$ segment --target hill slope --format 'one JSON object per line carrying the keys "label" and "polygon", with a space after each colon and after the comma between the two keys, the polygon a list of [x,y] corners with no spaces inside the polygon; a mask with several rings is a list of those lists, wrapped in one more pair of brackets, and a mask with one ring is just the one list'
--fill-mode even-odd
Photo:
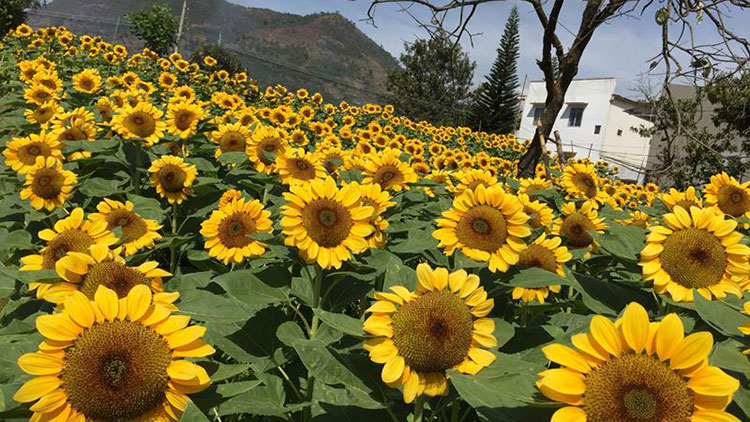
{"label": "hill slope", "polygon": [[[180,48],[185,56],[203,44],[216,44],[221,38],[221,45],[235,52],[249,69],[251,77],[258,79],[262,86],[279,83],[293,89],[302,87],[324,93],[327,100],[345,100],[358,103],[378,100],[384,89],[388,69],[398,66],[396,59],[356,28],[354,24],[339,14],[319,14],[303,16],[235,5],[223,0],[190,0],[186,21],[186,29]],[[150,6],[152,0],[56,0],[29,16],[32,26],[63,25],[75,32],[102,36],[106,40],[122,43],[131,48],[140,48],[141,44],[129,34],[129,29],[121,17],[126,13]],[[183,0],[162,0],[179,16]]]}

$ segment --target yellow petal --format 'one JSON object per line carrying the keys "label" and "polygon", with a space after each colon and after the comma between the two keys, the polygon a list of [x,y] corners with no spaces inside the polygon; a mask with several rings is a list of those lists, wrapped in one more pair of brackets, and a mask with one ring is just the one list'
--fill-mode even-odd
{"label": "yellow petal", "polygon": [[112,321],[117,317],[119,309],[119,301],[116,292],[107,288],[100,284],[95,294],[95,302],[105,319]]}
{"label": "yellow petal", "polygon": [[150,288],[145,285],[141,284],[136,286],[135,286],[128,292],[127,299],[127,314],[131,321],[138,321],[148,310],[152,300],[152,293]]}
{"label": "yellow petal", "polygon": [[716,410],[709,410],[701,409],[703,410],[698,410],[693,413],[690,418],[690,422],[741,422],[738,418],[725,412]]}
{"label": "yellow petal", "polygon": [[96,316],[91,302],[83,293],[76,291],[71,294],[65,299],[64,304],[65,309],[75,323],[83,327],[91,327],[96,320]]}
{"label": "yellow petal", "polygon": [[707,332],[700,332],[689,335],[682,340],[672,355],[669,366],[673,369],[685,369],[697,364],[702,360],[706,359],[712,348],[713,344],[713,338],[711,334]]}
{"label": "yellow petal", "polygon": [[636,302],[632,302],[627,306],[622,318],[622,330],[623,336],[626,342],[636,353],[640,353],[645,348],[648,337],[650,321],[647,312],[641,305]]}
{"label": "yellow petal", "polygon": [[191,362],[184,360],[173,360],[169,365],[167,369],[167,373],[170,378],[177,380],[191,380],[197,376],[196,365]]}
{"label": "yellow petal", "polygon": [[731,396],[736,392],[740,385],[738,380],[728,375],[719,368],[710,366],[700,370],[693,375],[687,383],[687,387],[699,394],[710,396]]}
{"label": "yellow petal", "polygon": [[551,361],[566,367],[573,369],[582,373],[588,373],[590,370],[590,366],[583,356],[573,349],[561,344],[553,344],[544,347],[542,350],[543,354]]}
{"label": "yellow petal", "polygon": [[660,322],[656,332],[655,338],[656,352],[660,359],[661,362],[671,358],[672,354],[684,338],[684,326],[679,316],[674,313],[669,314]]}
{"label": "yellow petal", "polygon": [[21,369],[28,374],[40,376],[58,374],[62,370],[63,364],[62,360],[59,357],[45,353],[28,353],[18,357],[18,364]]}
{"label": "yellow petal", "polygon": [[587,416],[585,410],[578,407],[569,406],[558,409],[554,414],[549,422],[586,422]]}
{"label": "yellow petal", "polygon": [[16,402],[24,403],[33,401],[57,389],[62,384],[62,380],[56,376],[42,376],[33,378],[25,383],[14,395],[13,398]]}
{"label": "yellow petal", "polygon": [[36,322],[36,326],[40,334],[49,339],[59,341],[68,341],[75,340],[83,330],[81,326],[77,325],[70,317],[67,313],[57,313],[59,314],[43,315],[37,318]]}
{"label": "yellow petal", "polygon": [[583,375],[577,372],[563,368],[556,369],[553,369],[542,372],[542,378],[539,382],[542,384],[559,393],[567,395],[580,395],[584,394],[586,388]]}
{"label": "yellow petal", "polygon": [[395,382],[401,378],[404,371],[405,363],[404,358],[400,356],[396,356],[384,365],[381,374],[382,380],[386,383],[391,383]]}
{"label": "yellow petal", "polygon": [[622,346],[621,347],[620,334],[612,321],[605,317],[597,315],[592,318],[590,325],[590,332],[593,338],[599,346],[611,355],[616,356],[620,354]]}
{"label": "yellow petal", "polygon": [[179,347],[186,345],[200,338],[205,334],[206,328],[202,326],[197,325],[193,325],[180,330],[168,336],[167,340],[169,347],[173,349]]}

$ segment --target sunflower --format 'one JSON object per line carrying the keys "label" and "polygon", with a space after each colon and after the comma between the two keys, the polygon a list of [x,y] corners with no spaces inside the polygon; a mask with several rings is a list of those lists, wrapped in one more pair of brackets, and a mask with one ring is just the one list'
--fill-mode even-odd
{"label": "sunflower", "polygon": [[443,213],[443,217],[436,220],[438,227],[433,233],[433,237],[439,240],[438,247],[444,248],[446,255],[452,255],[458,247],[468,257],[477,261],[488,262],[490,271],[507,271],[510,265],[518,263],[519,254],[526,246],[521,238],[529,236],[531,232],[526,224],[529,218],[523,211],[523,206],[517,197],[504,192],[500,184],[487,188],[480,185],[472,190],[467,190],[461,195],[455,198],[451,209]]}
{"label": "sunflower", "polygon": [[639,210],[635,210],[630,212],[631,217],[627,219],[621,220],[614,220],[618,223],[624,225],[631,225],[643,228],[648,228],[648,223],[651,218],[652,217],[647,214]]}
{"label": "sunflower", "polygon": [[77,177],[73,172],[63,169],[61,162],[52,156],[37,156],[35,165],[28,170],[23,188],[20,192],[20,198],[23,200],[29,200],[31,205],[35,210],[39,210],[43,208],[50,211],[58,207],[62,207],[65,201],[72,197],[72,191],[77,182]]}
{"label": "sunflower", "polygon": [[209,218],[202,223],[200,232],[206,239],[204,246],[208,251],[209,255],[223,261],[225,264],[234,263],[241,263],[245,258],[262,255],[265,251],[265,244],[250,237],[254,233],[273,233],[273,223],[270,218],[271,212],[264,209],[262,204],[257,200],[246,201],[243,197],[222,206],[218,210],[214,210]]}
{"label": "sunflower", "polygon": [[414,170],[408,164],[400,159],[401,151],[391,148],[387,148],[377,153],[369,154],[365,169],[363,183],[367,184],[372,183],[378,183],[385,190],[389,190],[400,191],[404,189],[408,189],[408,184],[415,183],[418,178]]}
{"label": "sunflower", "polygon": [[135,106],[127,105],[119,109],[112,119],[112,129],[117,132],[125,139],[142,139],[149,146],[156,144],[164,136],[164,132],[166,128],[166,123],[161,120],[163,112],[152,104],[148,102],[138,102]]}
{"label": "sunflower", "polygon": [[530,227],[534,229],[540,227],[544,227],[546,230],[551,228],[554,220],[554,212],[549,206],[544,203],[537,200],[532,200],[526,193],[519,193],[518,197],[522,204],[524,212],[530,217],[528,223]]}
{"label": "sunflower", "polygon": [[[121,249],[110,250],[108,246],[94,243],[86,252],[70,252],[55,262],[55,270],[62,280],[54,283],[50,283],[41,295],[41,299],[60,305],[72,292],[79,291],[85,294],[89,299],[93,299],[97,288],[101,285],[116,292],[119,298],[124,298],[133,287],[142,284],[147,285],[155,292],[163,292],[163,278],[173,275],[159,268],[156,261],[147,261],[136,267],[128,267],[119,253]],[[165,303],[169,306],[179,296],[175,293],[159,293],[155,299],[156,302]]]}
{"label": "sunflower", "polygon": [[596,201],[600,203],[606,202],[607,196],[605,192],[599,189],[599,179],[596,173],[596,170],[593,164],[573,164],[566,166],[561,178],[561,182],[563,187],[570,197]]}
{"label": "sunflower", "polygon": [[37,157],[51,157],[61,162],[63,161],[63,156],[61,150],[61,145],[53,136],[42,130],[39,134],[31,134],[27,137],[23,138],[15,138],[8,142],[3,152],[5,159],[5,165],[11,168],[20,174],[26,174],[36,165]]}
{"label": "sunflower", "polygon": [[388,191],[383,190],[379,184],[360,184],[356,182],[352,182],[360,192],[360,200],[363,205],[372,207],[374,211],[370,219],[372,225],[375,230],[366,238],[370,248],[384,248],[386,241],[386,236],[384,232],[390,225],[388,220],[381,216],[387,209],[397,204],[392,201],[392,197]]}
{"label": "sunflower", "polygon": [[63,114],[64,110],[57,102],[51,101],[32,109],[28,109],[24,111],[24,115],[29,123],[35,124],[39,125],[41,129],[49,129],[52,119],[59,115]]}
{"label": "sunflower", "polygon": [[603,218],[599,217],[598,213],[593,205],[589,202],[580,203],[580,208],[576,208],[576,203],[570,202],[561,207],[563,216],[557,219],[552,228],[551,234],[564,236],[567,242],[566,245],[574,249],[595,246],[595,242],[589,231],[595,231],[602,234],[608,228]]}
{"label": "sunflower", "polygon": [[226,205],[236,200],[243,198],[242,192],[235,189],[229,189],[225,192],[224,192],[220,198],[218,206],[220,209]]}
{"label": "sunflower", "polygon": [[432,269],[427,263],[417,265],[418,288],[414,293],[402,286],[391,287],[392,292],[379,292],[374,295],[377,300],[366,312],[372,313],[363,324],[363,330],[374,337],[363,344],[372,361],[384,365],[381,374],[382,380],[391,387],[403,386],[403,398],[408,404],[420,396],[448,395],[447,370],[453,369],[466,374],[474,375],[494,362],[497,356],[482,347],[495,348],[499,344],[493,334],[495,327],[494,321],[486,317],[495,305],[493,299],[488,299],[477,275],[460,270],[449,274],[446,268]]}
{"label": "sunflower", "polygon": [[166,116],[166,127],[169,133],[173,135],[178,136],[182,139],[187,139],[196,134],[198,124],[205,115],[204,111],[200,105],[184,101],[177,101],[169,104]]}
{"label": "sunflower", "polygon": [[567,405],[554,412],[552,422],[641,422],[648,421],[671,422],[700,422],[707,421],[740,422],[737,418],[724,411],[739,386],[739,382],[718,368],[708,364],[708,356],[714,344],[710,332],[697,332],[684,337],[684,327],[679,315],[672,313],[659,322],[650,322],[646,310],[638,303],[631,303],[626,308],[621,318],[615,322],[597,314],[592,318],[588,332],[574,335],[572,339],[573,348],[560,344],[551,344],[542,349],[544,356],[561,367],[542,371],[536,385],[547,398]]}
{"label": "sunflower", "polygon": [[[70,252],[86,252],[92,244],[101,244],[107,246],[114,244],[118,240],[112,232],[108,230],[105,222],[94,222],[84,219],[84,212],[82,208],[74,208],[69,216],[55,223],[53,229],[45,229],[40,231],[37,236],[48,243],[37,254],[25,256],[20,259],[22,264],[21,271],[33,271],[47,269],[55,269],[56,262]],[[37,290],[37,297],[41,297],[50,285],[42,283],[29,283],[29,290]]]}
{"label": "sunflower", "polygon": [[142,217],[133,211],[133,202],[127,201],[124,203],[106,198],[97,204],[98,213],[91,214],[88,218],[92,221],[106,221],[108,231],[119,227],[122,232],[121,239],[122,245],[125,250],[125,256],[130,256],[135,254],[138,250],[146,248],[150,249],[154,247],[154,243],[162,239],[161,234],[157,231],[163,227],[156,220],[146,219]]}
{"label": "sunflower", "polygon": [[42,106],[46,103],[53,102],[57,102],[61,99],[58,93],[43,85],[39,84],[35,84],[28,88],[24,92],[24,98],[28,104],[34,104],[38,106]]}
{"label": "sunflower", "polygon": [[182,158],[170,155],[167,155],[154,162],[148,170],[151,174],[150,179],[152,185],[156,188],[157,192],[162,198],[166,198],[170,204],[180,204],[194,191],[191,187],[197,175],[196,166],[185,163]]}
{"label": "sunflower", "polygon": [[280,222],[287,246],[294,246],[298,248],[301,256],[308,262],[317,262],[324,270],[332,267],[340,268],[343,261],[349,260],[353,254],[364,252],[369,247],[366,238],[375,230],[369,222],[374,212],[373,207],[361,205],[359,191],[355,185],[348,185],[339,189],[331,177],[325,179],[317,179],[303,185],[294,185],[289,188],[290,192],[282,193],[288,204],[281,206],[282,218]]}
{"label": "sunflower", "polygon": [[95,94],[101,87],[102,79],[98,71],[94,69],[86,69],[79,73],[74,75],[73,76],[73,86],[76,91],[88,94]]}
{"label": "sunflower", "polygon": [[730,176],[725,173],[711,176],[710,183],[705,185],[704,192],[705,199],[708,206],[715,206],[725,214],[736,218],[741,216],[750,217],[750,181],[740,184],[734,177]]}
{"label": "sunflower", "polygon": [[[527,246],[520,254],[518,265],[522,267],[537,267],[559,275],[565,278],[564,264],[572,258],[572,255],[565,246],[561,246],[562,240],[558,237],[553,237],[547,238],[545,233],[542,233],[536,240]],[[515,287],[512,293],[513,300],[521,300],[526,303],[531,302],[535,300],[542,304],[548,296],[550,291],[554,293],[559,293],[562,288],[558,285],[538,288],[531,288]]]}
{"label": "sunflower", "polygon": [[282,183],[288,185],[305,184],[313,180],[326,178],[326,171],[318,155],[314,153],[307,152],[302,148],[290,148],[282,155],[277,155],[275,165]]}
{"label": "sunflower", "polygon": [[246,150],[249,158],[254,164],[257,171],[263,173],[270,174],[275,171],[275,160],[277,156],[283,154],[287,146],[286,135],[286,131],[269,126],[260,125],[251,133],[251,138]]}
{"label": "sunflower", "polygon": [[640,255],[645,281],[652,281],[655,292],[662,294],[666,293],[676,302],[693,302],[695,288],[701,296],[709,300],[725,297],[728,292],[741,297],[741,288],[750,284],[748,277],[750,266],[747,259],[750,255],[750,247],[741,243],[743,235],[735,230],[737,222],[733,220],[725,220],[723,215],[715,213],[713,208],[690,207],[690,212],[676,205],[672,213],[663,216],[664,226],[650,226],[646,244]]}
{"label": "sunflower", "polygon": [[549,180],[542,178],[524,178],[519,180],[520,185],[518,189],[518,194],[524,193],[528,194],[531,200],[536,200],[538,199],[536,195],[534,195],[534,191],[545,190],[552,188],[552,184]]}
{"label": "sunflower", "polygon": [[14,395],[14,400],[25,403],[39,400],[29,408],[35,413],[30,419],[36,421],[178,421],[190,400],[187,395],[201,391],[210,385],[210,378],[202,367],[183,358],[205,357],[214,353],[214,349],[202,340],[206,328],[196,325],[188,326],[191,317],[182,315],[171,315],[171,311],[155,304],[151,291],[147,286],[139,285],[130,290],[127,296],[119,300],[116,292],[100,285],[92,301],[82,293],[76,291],[66,299],[61,312],[36,318],[36,327],[45,338],[38,352],[24,354],[17,361],[21,369],[34,377],[23,385]]}
{"label": "sunflower", "polygon": [[[742,326],[738,327],[739,331],[746,336],[750,335],[750,321],[744,321]],[[746,315],[750,315],[750,301],[748,301],[743,304],[743,308],[742,313]],[[747,349],[742,352],[746,355],[750,355],[750,349]]]}
{"label": "sunflower", "polygon": [[235,123],[227,124],[221,124],[218,126],[218,130],[211,132],[211,139],[218,147],[214,155],[218,159],[223,153],[232,152],[245,152],[251,136],[251,131],[239,122]]}
{"label": "sunflower", "polygon": [[489,171],[481,169],[471,169],[467,170],[461,171],[456,174],[459,183],[455,186],[454,195],[459,196],[466,190],[474,190],[477,186],[482,185],[486,188],[490,187],[498,183],[498,179],[489,172]]}
{"label": "sunflower", "polygon": [[670,189],[669,193],[661,193],[660,198],[665,205],[671,210],[673,210],[675,206],[680,206],[686,210],[693,206],[702,207],[703,204],[701,199],[697,197],[695,188],[691,186],[684,192],[677,191],[675,188]]}

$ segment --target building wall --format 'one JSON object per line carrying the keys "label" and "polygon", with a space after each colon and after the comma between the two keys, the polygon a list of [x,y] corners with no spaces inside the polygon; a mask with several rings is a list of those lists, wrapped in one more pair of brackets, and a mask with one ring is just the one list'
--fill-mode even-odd
{"label": "building wall", "polygon": [[[575,80],[571,83],[565,98],[565,103],[557,119],[553,129],[559,131],[566,152],[575,152],[577,157],[588,157],[594,160],[599,160],[599,152],[602,148],[605,132],[610,110],[610,101],[615,90],[616,82],[614,78],[602,78],[600,79],[587,79]],[[518,137],[522,139],[532,139],[536,128],[533,122],[535,108],[544,106],[546,91],[544,82],[530,82],[525,98]],[[570,127],[569,122],[571,108],[585,104],[585,106],[580,127]],[[598,134],[594,132],[597,125],[601,126]]]}
{"label": "building wall", "polygon": [[634,103],[617,98],[613,98],[611,102],[611,108],[604,135],[604,141],[600,153],[600,158],[618,166],[620,170],[620,178],[642,182],[645,177],[645,169],[648,159],[651,138],[643,137],[633,130],[642,126],[649,128],[653,126],[651,122],[626,111],[634,108]]}

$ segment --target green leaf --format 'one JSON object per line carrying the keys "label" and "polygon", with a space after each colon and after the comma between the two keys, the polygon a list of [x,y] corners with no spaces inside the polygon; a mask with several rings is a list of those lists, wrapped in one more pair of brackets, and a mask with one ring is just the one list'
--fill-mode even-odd
{"label": "green leaf", "polygon": [[265,306],[275,303],[287,301],[289,297],[289,284],[291,281],[291,276],[284,268],[272,267],[267,270],[269,274],[273,271],[273,276],[268,276],[261,279],[257,277],[254,270],[244,270],[234,271],[214,278],[212,281],[218,284],[230,295],[248,305]]}
{"label": "green leaf", "polygon": [[180,420],[182,422],[208,422],[209,420],[207,416],[202,412],[198,408],[194,403],[189,402]]}
{"label": "green leaf", "polygon": [[246,153],[238,151],[222,153],[218,160],[224,165],[233,164],[237,165],[248,161],[248,157]]}
{"label": "green leaf", "polygon": [[117,180],[94,177],[84,181],[79,188],[80,192],[90,197],[107,197],[124,192],[120,187],[122,181]]}
{"label": "green leaf", "polygon": [[749,318],[730,306],[723,300],[719,300],[709,301],[695,291],[694,298],[694,305],[695,309],[704,321],[725,335],[732,337],[740,335],[738,328],[744,323],[750,320]]}
{"label": "green leaf", "polygon": [[624,226],[616,223],[612,223],[609,228],[603,235],[592,231],[590,233],[600,245],[602,249],[622,259],[633,262],[638,262],[638,256],[645,245],[646,230],[636,226]]}
{"label": "green leaf", "polygon": [[570,279],[562,277],[555,273],[536,267],[530,267],[520,271],[510,280],[509,285],[515,287],[534,288],[547,287],[553,285],[573,285],[577,284]]}
{"label": "green leaf", "polygon": [[330,327],[346,334],[357,337],[365,337],[366,335],[362,328],[363,321],[351,317],[347,315],[329,312],[318,309],[317,308],[315,311],[324,323]]}
{"label": "green leaf", "polygon": [[20,282],[27,283],[37,282],[42,283],[49,283],[56,282],[60,281],[60,277],[55,270],[36,270],[32,271],[18,271],[18,278]]}
{"label": "green leaf", "polygon": [[740,343],[730,339],[716,345],[714,350],[710,357],[710,362],[714,365],[727,370],[745,374],[745,375],[750,374],[750,359],[740,351],[746,348]]}

